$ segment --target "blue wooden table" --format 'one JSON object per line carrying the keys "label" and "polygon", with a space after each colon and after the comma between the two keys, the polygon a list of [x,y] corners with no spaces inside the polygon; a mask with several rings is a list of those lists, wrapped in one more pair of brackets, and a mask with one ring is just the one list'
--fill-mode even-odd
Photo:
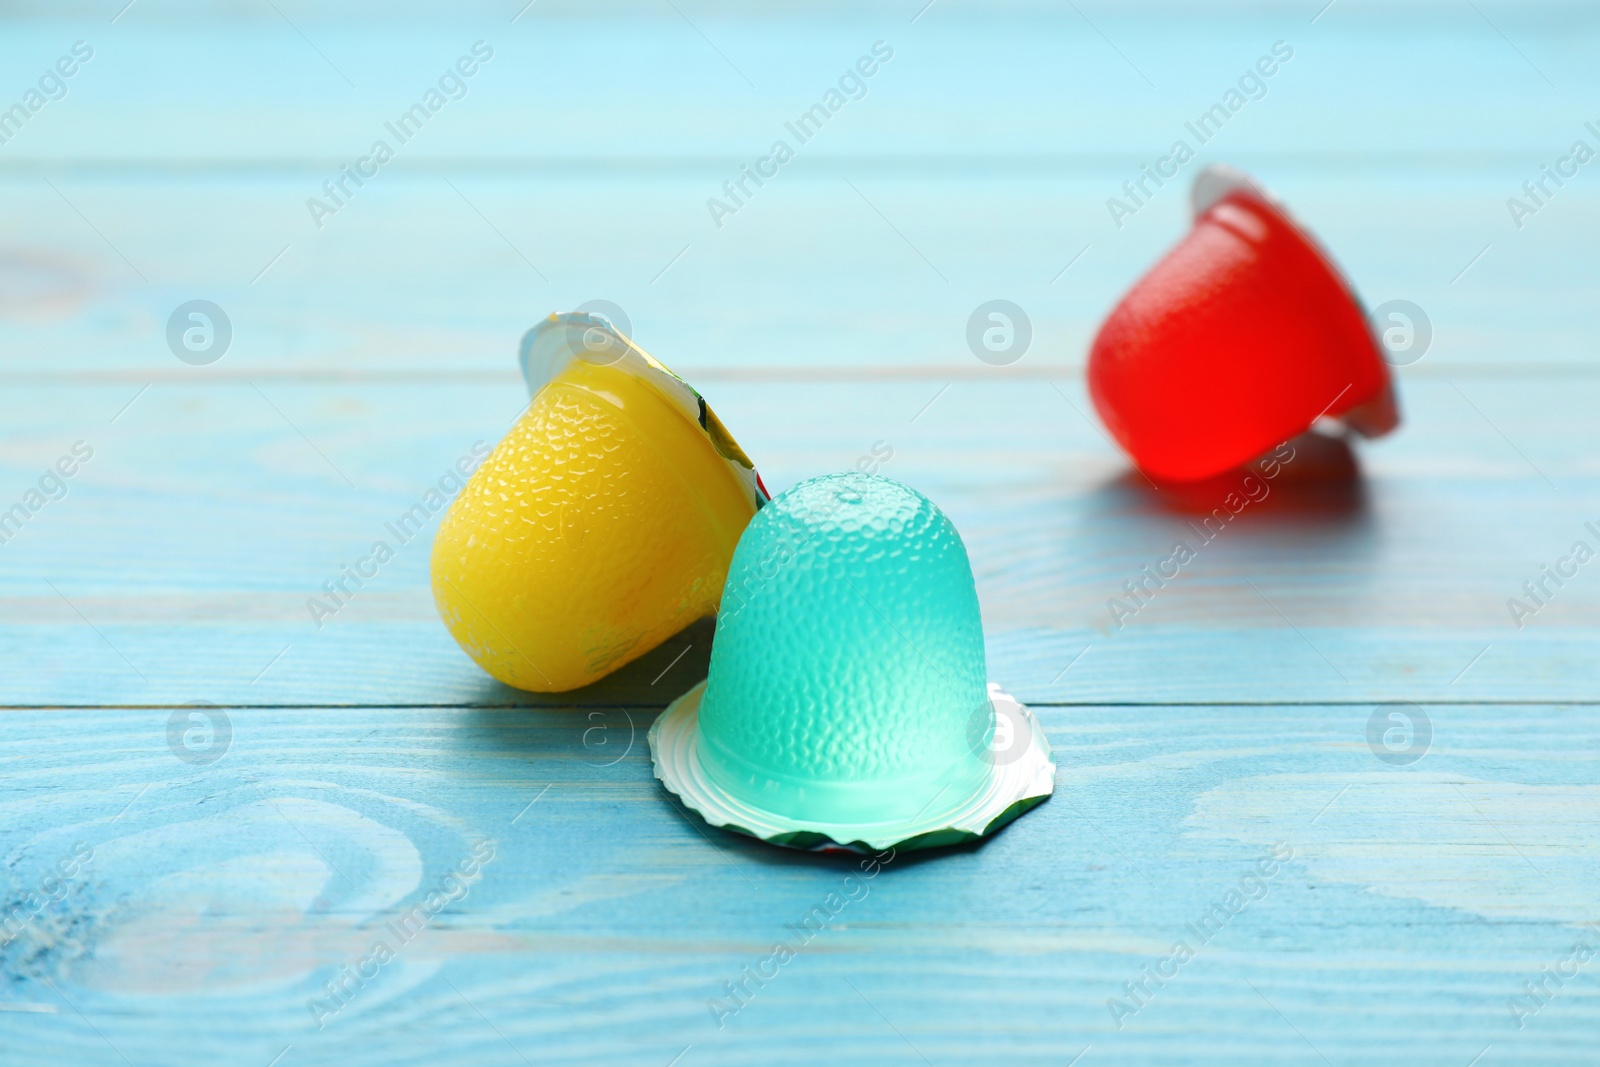
{"label": "blue wooden table", "polygon": [[[1575,141],[1600,151],[1600,16],[1581,4],[1299,2],[1233,6],[979,5],[943,0],[757,10],[709,3],[348,5],[87,1],[9,5],[1,41],[0,152],[0,509],[13,509],[0,537],[0,1064],[11,1065],[794,1064],[1501,1064],[1593,1062],[1600,1001],[1598,562],[1577,561],[1575,543],[1600,550],[1598,163],[1574,157]],[[1060,760],[1056,797],[983,845],[879,862],[783,851],[705,827],[656,786],[643,736],[658,710],[704,675],[712,627],[702,623],[594,688],[547,698],[496,685],[457,649],[435,616],[426,575],[431,530],[409,541],[330,618],[307,608],[478,442],[495,443],[525,402],[514,345],[535,319],[597,298],[622,307],[638,340],[706,393],[775,490],[869,456],[940,503],[967,539],[984,612],[991,677],[1038,710]],[[1333,249],[1369,304],[1411,300],[1432,327],[1425,354],[1396,372],[1405,425],[1375,444],[1303,439],[1281,477],[1131,618],[1107,607],[1231,486],[1162,494],[1132,472],[1095,423],[1081,374],[1089,338],[1117,296],[1185,230],[1188,179],[1218,160],[1252,169]],[[1023,359],[995,367],[968,350],[967,317],[996,297],[1022,306],[1034,333]],[[182,362],[167,339],[172,312],[193,299],[220,306],[232,332],[220,360]],[[1186,137],[1197,157],[1125,214],[1107,202]],[[1186,126],[1233,90],[1243,102],[1203,145]],[[813,910],[862,872],[866,890],[820,926]]]}

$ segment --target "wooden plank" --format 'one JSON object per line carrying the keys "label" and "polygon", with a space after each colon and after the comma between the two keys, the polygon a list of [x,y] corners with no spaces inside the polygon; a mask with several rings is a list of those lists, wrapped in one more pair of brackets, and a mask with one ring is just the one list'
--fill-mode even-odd
{"label": "wooden plank", "polygon": [[[154,374],[184,369],[165,344],[166,323],[178,305],[201,296],[222,306],[233,324],[233,345],[212,371],[272,374],[503,372],[520,332],[547,312],[602,297],[624,307],[641,342],[685,372],[716,368],[980,367],[964,340],[967,321],[978,304],[1000,295],[1023,306],[1033,325],[1027,366],[1079,367],[1103,315],[1188,227],[1185,195],[1171,189],[1118,231],[1104,209],[1127,169],[1114,161],[1072,173],[976,173],[799,162],[719,230],[703,206],[726,175],[715,163],[662,174],[529,176],[396,170],[318,231],[307,219],[304,202],[322,180],[320,173],[127,179],[117,174],[13,175],[0,179],[0,196],[14,206],[0,258],[19,295],[0,306],[5,375]],[[1284,162],[1217,150],[1205,158],[1254,167],[1332,248],[1368,305],[1404,298],[1424,307],[1434,333],[1424,365],[1586,365],[1594,360],[1600,313],[1587,298],[1586,235],[1600,224],[1600,183],[1573,184],[1519,232],[1504,208],[1522,170],[1454,164],[1333,170],[1320,161]]]}
{"label": "wooden plank", "polygon": [[[705,19],[726,53],[762,75],[753,91],[683,19],[544,19],[543,5],[517,23],[471,89],[319,230],[305,204],[487,20],[363,23],[318,20],[315,36],[361,88],[353,91],[292,27],[135,10],[115,25],[94,24],[98,56],[0,152],[0,195],[10,207],[0,262],[19,294],[0,308],[6,372],[171,368],[162,329],[177,304],[204,294],[230,311],[238,336],[228,366],[277,371],[504,367],[506,348],[532,317],[600,296],[622,304],[648,342],[684,367],[968,364],[962,329],[976,304],[1001,293],[1025,306],[1036,323],[1035,362],[1077,364],[1106,308],[1185,228],[1183,189],[1167,185],[1119,229],[1105,205],[1278,35],[1299,41],[1298,57],[1190,163],[1178,186],[1207,161],[1251,166],[1328,242],[1371,304],[1402,297],[1423,305],[1436,325],[1435,362],[1590,362],[1599,321],[1580,269],[1600,209],[1593,181],[1573,179],[1519,229],[1506,203],[1600,118],[1552,91],[1544,76],[1582,100],[1599,23],[1559,5],[1494,13],[1498,23],[1447,5],[1344,4],[1313,23],[1295,6],[1202,13],[1018,12],[982,20],[944,3],[914,24],[888,7],[848,20]],[[901,41],[896,60],[735,217],[716,227],[705,203],[881,33]],[[10,70],[46,65],[85,25],[20,22],[0,45]],[[591,51],[550,42],[605,39],[606,76],[595,78]]]}
{"label": "wooden plank", "polygon": [[[948,512],[966,538],[984,608],[992,676],[1030,702],[1594,700],[1597,690],[1592,652],[1600,590],[1585,567],[1558,588],[1542,576],[1600,523],[1591,415],[1600,381],[1583,374],[1451,379],[1408,373],[1401,389],[1408,422],[1394,438],[1349,450],[1306,445],[1225,527],[1213,514],[1231,483],[1185,501],[1150,491],[1087,419],[1091,408],[1077,379],[700,382],[776,489],[819,473],[851,468],[879,442],[893,454],[880,471],[923,489]],[[25,387],[4,394],[6,507],[79,438],[96,449],[61,500],[46,504],[4,547],[0,626],[9,661],[29,665],[0,680],[2,704],[327,704],[502,703],[523,698],[491,683],[457,650],[435,617],[427,580],[428,533],[396,547],[396,558],[319,630],[306,604],[372,545],[477,440],[494,442],[522,401],[520,383],[294,383],[189,380],[137,385]],[[569,701],[661,705],[692,683],[709,633],[673,646],[698,648],[657,686],[661,658]],[[1136,602],[1125,592],[1181,540],[1196,550],[1196,560]],[[1544,581],[1545,603],[1519,628],[1507,605],[1527,581]],[[1112,597],[1138,611],[1113,613]]]}
{"label": "wooden plank", "polygon": [[1235,150],[1336,154],[1507,151],[1540,159],[1569,143],[1600,80],[1589,61],[1600,31],[1592,13],[1568,3],[1494,5],[1488,16],[1439,3],[1344,3],[1313,22],[1314,4],[1282,3],[1199,10],[1172,3],[995,9],[941,3],[913,21],[917,5],[889,4],[756,15],[692,2],[675,11],[642,2],[593,13],[578,3],[539,5],[512,24],[519,4],[480,4],[455,13],[387,11],[389,18],[289,4],[295,22],[252,7],[199,13],[182,4],[133,10],[112,26],[97,8],[90,19],[23,21],[11,28],[0,55],[18,73],[46,67],[78,36],[98,49],[63,101],[48,105],[5,155],[19,160],[193,163],[313,158],[348,162],[479,38],[496,49],[461,99],[445,104],[407,153],[426,159],[752,158],[881,39],[895,55],[827,125],[815,150],[840,155],[1069,156],[1117,152],[1148,163],[1280,39],[1294,54],[1225,128]]}
{"label": "wooden plank", "polygon": [[[1043,717],[1062,764],[1058,795],[981,847],[894,861],[864,882],[856,860],[783,852],[686,821],[654,784],[640,736],[651,713],[632,711],[633,748],[622,712],[413,709],[235,710],[227,752],[209,766],[181,762],[166,749],[168,710],[7,712],[0,740],[0,833],[11,902],[21,902],[80,841],[94,856],[0,953],[7,975],[0,1029],[11,1062],[173,1063],[280,1062],[399,1065],[444,1056],[495,1065],[521,1062],[686,1064],[995,1062],[1062,1065],[1091,1045],[1080,1063],[1365,1063],[1391,1059],[1459,1067],[1490,1046],[1487,1062],[1579,1062],[1592,1041],[1597,1007],[1582,978],[1568,981],[1518,1027],[1507,1002],[1593,934],[1597,798],[1593,783],[1600,724],[1592,708],[1430,707],[1432,747],[1410,767],[1380,763],[1368,744],[1366,707],[1046,708]],[[719,1028],[707,1004],[763,960],[830,894],[859,894]],[[386,922],[418,904],[484,840],[495,850],[461,898],[402,946]],[[319,1031],[307,1002],[385,937],[398,951]],[[1180,940],[1195,951],[1158,989],[1144,977]],[[1141,980],[1149,1001],[1117,1022],[1107,1004]],[[1280,841],[1293,853],[1257,885],[1245,879]],[[1190,927],[1212,916],[1204,942]]]}
{"label": "wooden plank", "polygon": [[[0,548],[0,924],[0,1043],[6,1064],[803,1063],[1577,1063],[1591,1051],[1596,1001],[1566,970],[1595,930],[1596,608],[1588,567],[1551,590],[1519,630],[1506,605],[1598,525],[1591,250],[1600,204],[1587,170],[1518,229],[1505,201],[1584,133],[1600,20],[1567,5],[1293,4],[1196,13],[1179,7],[969,10],[954,2],[752,17],[718,7],[495,5],[348,7],[338,16],[287,0],[279,8],[57,6],[6,24],[0,66],[27,73],[82,36],[97,56],[0,154],[0,509],[20,500],[80,440],[95,455]],[[896,859],[868,881],[855,860],[788,853],[708,829],[654,784],[642,736],[658,707],[704,674],[712,627],[701,624],[592,690],[541,700],[491,683],[452,645],[429,602],[424,533],[320,631],[304,606],[477,440],[495,441],[523,402],[509,353],[533,318],[598,296],[624,305],[641,341],[703,387],[777,489],[891,445],[884,472],[926,490],[963,530],[980,585],[992,676],[1038,707],[1062,763],[1058,796],[980,847]],[[1105,201],[1279,37],[1297,55],[1197,158],[1253,168],[1327,241],[1368,301],[1416,300],[1437,331],[1426,359],[1400,372],[1405,429],[1357,452],[1302,440],[1282,475],[1119,626],[1107,603],[1204,521],[1230,483],[1177,497],[1147,488],[1088,420],[1081,357],[1104,310],[1186,227],[1182,189],[1166,187],[1119,230]],[[476,37],[498,50],[471,88],[319,230],[304,202]],[[897,57],[721,229],[705,200],[879,37]],[[1028,309],[1036,341],[1015,367],[980,365],[963,341],[972,307],[1000,295]],[[220,364],[186,368],[162,336],[174,306],[200,296],[226,307],[237,336]],[[466,893],[412,934],[389,925],[422,905],[476,854]],[[783,939],[799,950],[740,1005],[728,992]],[[792,929],[853,885],[868,890],[813,936]],[[398,954],[368,978],[349,976],[380,938]],[[1258,884],[1245,880],[1276,843],[1288,857]],[[1417,763],[1383,747],[1428,737]]]}

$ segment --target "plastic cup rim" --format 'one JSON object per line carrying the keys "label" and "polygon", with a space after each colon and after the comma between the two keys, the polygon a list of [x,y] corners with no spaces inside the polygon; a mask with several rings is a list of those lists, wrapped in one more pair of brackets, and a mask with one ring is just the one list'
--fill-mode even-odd
{"label": "plastic cup rim", "polygon": [[798,835],[821,836],[837,848],[878,850],[898,846],[915,838],[946,831],[973,838],[985,836],[990,826],[1018,804],[1045,798],[1053,792],[1055,768],[1053,752],[1036,715],[994,683],[988,685],[989,700],[1006,699],[1020,708],[1032,728],[1028,749],[1019,759],[991,764],[975,792],[910,818],[866,823],[844,823],[797,819],[772,812],[728,794],[706,774],[698,753],[698,707],[707,682],[701,681],[667,707],[652,725],[648,737],[655,774],[665,788],[712,825],[740,832],[774,843],[787,844],[784,839]]}

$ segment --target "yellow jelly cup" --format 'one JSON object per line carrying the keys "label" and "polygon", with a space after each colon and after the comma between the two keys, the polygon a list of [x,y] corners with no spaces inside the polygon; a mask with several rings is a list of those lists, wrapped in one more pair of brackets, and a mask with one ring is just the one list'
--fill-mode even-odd
{"label": "yellow jelly cup", "polygon": [[527,409],[469,481],[440,524],[431,557],[432,584],[438,612],[458,644],[485,671],[508,686],[539,692],[561,692],[591,683],[656,647],[694,621],[716,613],[738,536],[768,496],[750,462],[696,391],[596,314],[553,314],[526,334],[519,357],[533,397]]}

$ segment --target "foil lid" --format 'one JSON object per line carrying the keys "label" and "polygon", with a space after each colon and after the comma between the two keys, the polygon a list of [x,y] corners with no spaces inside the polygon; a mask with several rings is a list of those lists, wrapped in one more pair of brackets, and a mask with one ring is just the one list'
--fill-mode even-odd
{"label": "foil lid", "polygon": [[1053,792],[1056,767],[1049,742],[1031,709],[1015,702],[998,685],[989,685],[990,698],[1017,733],[1001,751],[1008,754],[989,760],[991,769],[977,789],[964,795],[938,792],[919,814],[904,819],[846,823],[795,819],[772,813],[723,789],[705,775],[699,756],[698,708],[706,683],[702,682],[668,707],[650,728],[648,738],[657,780],[710,825],[799,850],[874,853],[891,847],[903,851],[948,846],[989,836],[1049,797]]}
{"label": "foil lid", "polygon": [[758,509],[771,498],[751,460],[732,437],[699,392],[615,327],[605,316],[594,312],[553,313],[526,332],[519,347],[519,362],[531,398],[577,358],[599,366],[611,366],[644,382],[698,427],[747,492]]}

